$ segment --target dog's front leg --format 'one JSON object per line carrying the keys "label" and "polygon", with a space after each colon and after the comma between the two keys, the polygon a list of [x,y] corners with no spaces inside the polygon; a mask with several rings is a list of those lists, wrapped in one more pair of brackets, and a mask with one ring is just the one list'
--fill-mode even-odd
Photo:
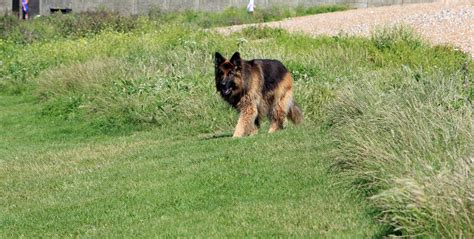
{"label": "dog's front leg", "polygon": [[252,104],[244,107],[241,107],[239,119],[236,128],[234,132],[233,137],[241,137],[253,134],[255,134],[258,130],[254,123],[258,115],[258,111],[256,105]]}

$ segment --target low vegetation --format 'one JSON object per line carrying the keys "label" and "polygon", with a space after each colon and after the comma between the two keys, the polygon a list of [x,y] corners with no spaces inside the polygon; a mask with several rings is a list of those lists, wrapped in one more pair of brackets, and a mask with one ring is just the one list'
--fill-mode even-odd
{"label": "low vegetation", "polygon": [[[238,9],[230,9],[222,14],[196,13],[163,14],[156,10],[147,17],[123,17],[104,14],[57,16],[37,19],[26,25],[5,16],[0,22],[4,34],[0,40],[0,92],[5,103],[2,118],[0,152],[7,157],[0,160],[2,184],[1,209],[0,230],[3,236],[37,235],[63,236],[88,235],[98,236],[131,235],[122,228],[134,228],[142,237],[160,231],[171,236],[209,235],[274,236],[347,236],[357,230],[360,237],[381,236],[393,233],[405,236],[452,237],[470,237],[474,236],[473,217],[473,140],[472,102],[474,95],[472,84],[474,64],[468,55],[446,46],[430,46],[406,27],[376,31],[370,39],[343,36],[313,38],[276,29],[249,28],[229,36],[223,36],[204,28],[246,22],[263,21],[300,14],[303,10],[283,10],[274,17],[250,16]],[[274,135],[263,134],[240,141],[225,138],[232,130],[236,116],[216,95],[213,88],[212,56],[216,50],[228,55],[239,50],[244,58],[280,58],[294,76],[296,97],[305,112],[306,124]],[[330,205],[340,192],[347,191],[337,209],[350,213],[320,215],[317,204]],[[104,201],[102,190],[115,194],[115,201]],[[383,226],[375,226],[367,216],[371,211]],[[250,222],[255,222],[255,230],[242,230]],[[100,208],[104,205],[112,209],[109,215]],[[225,224],[217,224],[211,217],[219,217]],[[287,152],[277,145],[292,145]],[[24,216],[36,207],[33,218]],[[27,119],[38,124],[29,129]],[[368,201],[368,209],[356,202]],[[269,210],[282,217],[264,214]],[[152,198],[164,197],[158,204]],[[318,219],[324,224],[312,225]],[[12,113],[17,106],[21,113]],[[41,194],[36,187],[46,189]],[[80,207],[90,210],[84,214]],[[230,185],[239,185],[240,191]],[[118,179],[122,184],[113,186]],[[80,193],[91,194],[85,198]]]}
{"label": "low vegetation", "polygon": [[286,18],[332,12],[338,11],[342,11],[350,9],[348,6],[342,5],[329,5],[327,6],[304,7],[302,6],[294,8],[276,7],[268,9],[258,9],[252,14],[250,14],[243,9],[235,8],[229,8],[220,13],[198,12],[190,11],[174,13],[162,13],[159,9],[150,11],[149,15],[150,19],[168,23],[172,22],[189,24],[204,28],[254,23],[260,23],[281,20]]}
{"label": "low vegetation", "polygon": [[397,87],[379,85],[379,76],[374,76],[375,81],[364,80],[349,86],[339,92],[336,98],[330,118],[333,124],[332,135],[336,146],[332,151],[333,158],[337,160],[335,166],[342,172],[344,180],[348,180],[369,197],[369,201],[381,211],[380,220],[391,225],[404,235],[452,237],[471,237],[474,233],[472,225],[473,210],[471,206],[474,195],[473,180],[473,147],[472,140],[473,134],[472,107],[469,96],[469,91],[464,82],[465,77],[460,72],[447,77],[437,74],[422,76],[416,81],[413,77],[413,72],[408,71],[402,79],[401,85]]}
{"label": "low vegetation", "polygon": [[207,28],[240,24],[255,23],[260,23],[279,20],[292,17],[339,11],[349,10],[349,7],[344,5],[329,5],[331,6],[301,7],[294,8],[276,7],[269,9],[260,9],[253,14],[247,13],[245,9],[235,8],[229,8],[221,12],[215,13],[190,11],[176,12],[163,12],[158,8],[150,10],[147,16],[134,16],[126,17],[115,13],[104,11],[90,12],[70,14],[59,14],[52,16],[42,16],[37,18],[33,21],[24,22],[20,21],[14,16],[8,15],[0,16],[0,39],[22,44],[40,41],[48,41],[60,38],[76,38],[92,36],[106,30],[115,32],[124,33],[134,31],[146,31],[164,24],[168,25],[173,24],[185,24],[189,26],[201,28]]}

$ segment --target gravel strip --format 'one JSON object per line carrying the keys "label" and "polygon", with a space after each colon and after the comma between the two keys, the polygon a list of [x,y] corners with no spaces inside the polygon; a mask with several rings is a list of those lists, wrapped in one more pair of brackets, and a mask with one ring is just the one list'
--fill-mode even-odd
{"label": "gravel strip", "polygon": [[265,26],[286,29],[291,32],[301,32],[308,33],[312,35],[318,35],[322,34],[331,36],[341,34],[369,36],[374,29],[378,27],[402,24],[411,26],[426,39],[434,44],[448,44],[453,45],[458,49],[467,52],[474,57],[474,7],[473,3],[462,2],[448,3],[439,3],[433,3],[415,4],[359,9],[339,12],[321,14],[310,16],[298,17],[281,21],[268,23],[243,25],[216,29],[220,32],[226,34],[237,31],[249,26]]}

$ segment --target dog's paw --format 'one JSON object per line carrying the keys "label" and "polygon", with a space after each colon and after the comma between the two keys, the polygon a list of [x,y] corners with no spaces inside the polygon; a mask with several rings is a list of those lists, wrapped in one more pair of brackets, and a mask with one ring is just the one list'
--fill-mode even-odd
{"label": "dog's paw", "polygon": [[231,137],[236,138],[241,138],[244,136],[240,134],[237,134],[233,133],[235,134]]}

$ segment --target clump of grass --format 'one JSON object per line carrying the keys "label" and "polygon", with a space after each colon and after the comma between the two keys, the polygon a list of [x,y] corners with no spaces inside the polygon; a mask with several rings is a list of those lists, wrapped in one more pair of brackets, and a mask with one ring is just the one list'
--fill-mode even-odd
{"label": "clump of grass", "polygon": [[8,37],[8,36],[13,30],[20,22],[15,16],[8,14],[2,14],[4,15],[0,15],[0,39],[4,39]]}
{"label": "clump of grass", "polygon": [[389,224],[405,235],[453,238],[457,237],[464,238],[471,238],[474,234],[474,229],[472,225],[473,213],[472,205],[474,196],[473,167],[474,162],[472,158],[459,158],[447,163],[453,165],[436,170],[430,168],[425,168],[429,172],[425,175],[411,176],[407,178],[398,177],[392,181],[393,187],[378,194],[372,197],[373,204],[383,212],[382,222]]}
{"label": "clump of grass", "polygon": [[124,16],[105,11],[97,11],[93,12],[88,12],[69,14],[56,14],[49,16],[43,16],[27,21],[23,21],[9,15],[0,16],[0,39],[11,41],[20,44],[30,44],[35,42],[48,41],[61,38],[73,38],[73,39],[95,35],[105,30],[123,33],[130,32],[136,29],[140,20],[137,16]]}
{"label": "clump of grass", "polygon": [[390,27],[381,27],[374,30],[371,36],[371,39],[374,43],[377,48],[383,50],[389,50],[398,47],[403,44],[412,48],[417,48],[422,46],[425,44],[420,35],[416,33],[413,29],[405,25],[397,25]]}
{"label": "clump of grass", "polygon": [[296,8],[297,15],[309,15],[325,13],[349,10],[350,8],[349,6],[345,5],[321,5],[323,6],[318,6],[310,7],[300,6]]}
{"label": "clump of grass", "polygon": [[336,146],[332,153],[336,161],[335,166],[342,170],[341,174],[361,191],[370,197],[370,202],[382,212],[378,218],[406,236],[451,237],[470,237],[474,236],[473,217],[474,213],[472,205],[474,196],[473,177],[473,140],[472,101],[462,73],[456,73],[447,78],[440,74],[434,74],[416,78],[411,74],[407,74],[397,87],[380,84],[381,79],[366,79],[347,87],[338,93],[330,113],[330,118],[333,124],[332,136]]}
{"label": "clump of grass", "polygon": [[[113,59],[94,59],[83,63],[79,63],[47,71],[40,75],[36,94],[44,104],[42,114],[60,117],[64,119],[85,119],[98,128],[106,131],[128,127],[142,128],[152,125],[157,127],[176,128],[190,127],[204,131],[214,124],[216,120],[223,118],[213,114],[206,114],[207,107],[217,104],[217,99],[193,86],[192,79],[186,80],[179,76],[175,76],[160,74],[161,70],[155,65],[140,65]],[[195,121],[196,118],[207,119],[206,121]],[[198,96],[195,94],[206,94],[207,97]]]}
{"label": "clump of grass", "polygon": [[139,23],[139,18],[136,16],[125,16],[106,11],[95,11],[91,12],[86,12],[75,14],[59,14],[54,16],[46,17],[46,21],[51,25],[53,25],[59,29],[60,35],[76,37],[82,37],[90,35],[95,35],[105,30],[123,33],[131,32],[137,28]]}
{"label": "clump of grass", "polygon": [[[48,69],[44,70],[36,77],[32,79],[34,91],[42,103],[44,114],[56,116],[66,119],[78,119],[85,120],[103,130],[107,130],[131,126],[138,128],[152,126],[172,129],[188,127],[193,128],[189,132],[206,132],[230,125],[230,114],[220,114],[229,110],[212,91],[213,80],[207,69],[212,66],[212,55],[206,51],[210,44],[217,46],[226,42],[215,44],[211,39],[203,38],[207,33],[200,31],[183,35],[187,30],[169,25],[160,32],[151,34],[146,37],[126,34],[110,36],[106,33],[75,48],[74,53],[65,58],[64,63],[55,68],[51,61]],[[95,58],[82,58],[82,53],[86,54],[91,50],[95,52]],[[69,48],[70,44],[65,44],[61,49]],[[215,111],[216,107],[222,111]]]}

